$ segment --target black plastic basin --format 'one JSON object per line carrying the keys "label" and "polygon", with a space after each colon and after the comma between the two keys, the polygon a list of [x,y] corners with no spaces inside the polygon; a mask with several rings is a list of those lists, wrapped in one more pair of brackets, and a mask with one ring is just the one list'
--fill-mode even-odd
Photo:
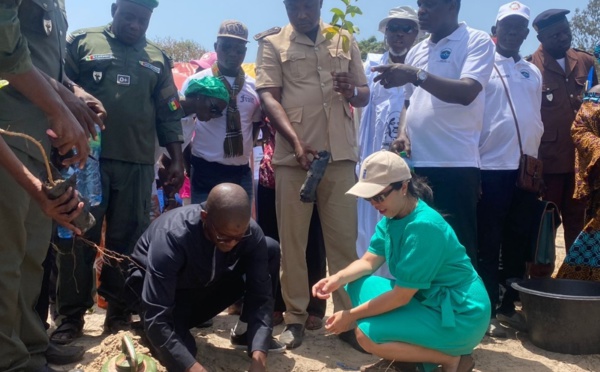
{"label": "black plastic basin", "polygon": [[512,284],[513,288],[519,291],[524,312],[526,316],[529,335],[533,344],[545,350],[561,353],[578,355],[585,354],[600,354],[600,283],[596,282],[547,278],[549,279],[531,279]]}

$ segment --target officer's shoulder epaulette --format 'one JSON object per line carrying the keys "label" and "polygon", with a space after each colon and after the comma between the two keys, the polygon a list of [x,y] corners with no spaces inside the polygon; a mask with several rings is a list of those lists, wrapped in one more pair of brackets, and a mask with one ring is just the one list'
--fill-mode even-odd
{"label": "officer's shoulder epaulette", "polygon": [[588,55],[594,58],[595,58],[593,53],[591,53],[588,51],[576,48],[573,48],[575,51],[583,53]]}
{"label": "officer's shoulder epaulette", "polygon": [[268,36],[277,34],[283,29],[280,27],[274,27],[267,30],[257,34],[254,36],[254,40],[258,41]]}
{"label": "officer's shoulder epaulette", "polygon": [[170,66],[171,70],[173,68],[174,64],[172,57],[160,46],[156,43],[148,39],[146,40],[147,44],[148,44],[154,47],[160,51],[162,53],[166,63]]}
{"label": "officer's shoulder epaulette", "polygon": [[72,44],[75,40],[84,36],[87,34],[87,30],[78,30],[68,34],[66,38],[66,42],[69,44]]}
{"label": "officer's shoulder epaulette", "polygon": [[530,55],[524,56],[526,57],[522,58],[528,62],[531,62],[533,57],[532,57],[531,53]]}

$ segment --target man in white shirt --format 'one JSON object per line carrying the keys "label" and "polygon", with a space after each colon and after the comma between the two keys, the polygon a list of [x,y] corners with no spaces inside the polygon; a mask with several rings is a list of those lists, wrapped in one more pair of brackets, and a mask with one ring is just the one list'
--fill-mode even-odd
{"label": "man in white shirt", "polygon": [[[196,120],[195,134],[192,143],[191,178],[192,203],[199,203],[205,201],[211,189],[218,184],[228,182],[241,185],[252,199],[252,174],[249,162],[253,147],[254,131],[262,121],[262,114],[258,95],[255,90],[255,80],[244,72],[241,66],[246,54],[246,45],[248,41],[248,29],[242,22],[227,19],[221,24],[214,47],[217,54],[217,62],[208,68],[189,77],[181,88],[184,92],[190,79],[208,76],[218,76],[228,89],[230,94],[230,101],[223,115],[208,122]],[[184,111],[188,103],[183,103]]]}
{"label": "man in white shirt", "polygon": [[[506,337],[506,331],[500,327],[496,318],[496,306],[499,302],[499,260],[501,245],[502,251],[503,268],[508,277],[523,277],[526,257],[520,253],[524,251],[514,244],[502,244],[511,205],[525,197],[536,198],[534,194],[518,189],[515,185],[517,178],[520,154],[519,133],[523,153],[534,157],[538,157],[538,149],[544,129],[540,111],[541,105],[542,77],[538,68],[520,57],[519,50],[529,32],[528,26],[530,13],[529,8],[516,0],[500,7],[492,32],[497,38],[494,70],[485,91],[485,106],[483,128],[479,144],[481,163],[481,177],[482,193],[477,212],[478,244],[478,271],[484,282],[492,304],[491,319],[487,334],[494,337]],[[507,301],[503,308],[497,310],[508,316],[514,315],[514,305]],[[512,114],[511,105],[514,109],[516,115]]]}
{"label": "man in white shirt", "polygon": [[387,88],[405,85],[408,109],[405,122],[401,123],[395,147],[410,153],[416,175],[426,177],[434,192],[434,208],[441,212],[452,227],[475,267],[477,263],[477,244],[476,207],[479,194],[480,179],[479,138],[482,127],[485,96],[483,92],[493,69],[494,45],[487,33],[469,28],[466,24],[458,21],[461,0],[433,0],[419,3],[418,18],[421,29],[430,32],[431,36],[415,46],[409,51],[404,65],[397,64],[374,67],[381,74],[374,79]]}

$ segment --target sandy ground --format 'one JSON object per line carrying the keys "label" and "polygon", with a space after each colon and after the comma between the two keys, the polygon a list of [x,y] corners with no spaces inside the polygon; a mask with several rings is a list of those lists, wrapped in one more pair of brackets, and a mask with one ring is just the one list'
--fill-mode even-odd
{"label": "sandy ground", "polygon": [[[499,371],[556,372],[600,371],[600,355],[577,356],[548,352],[533,345],[529,340],[526,333],[516,332],[509,330],[509,338],[503,339],[485,337],[473,353],[476,364],[475,371],[490,372]],[[270,354],[268,363],[269,371],[274,372],[286,371],[307,372],[338,371],[357,371],[361,365],[378,361],[376,357],[359,353],[322,329],[317,331],[307,331],[303,346],[281,354]],[[215,318],[214,326],[207,329],[193,329],[199,351],[197,357],[209,371],[246,371],[250,362],[245,352],[233,349],[229,342],[229,331],[236,321],[237,317],[223,313]],[[118,348],[118,339],[114,336],[107,338],[101,334],[104,317],[104,310],[96,308],[87,315],[84,336],[73,344],[85,347],[87,351],[82,363],[54,368],[65,371],[77,366],[88,372],[98,371],[108,356],[115,356]],[[557,267],[564,257],[564,246],[561,230],[557,242]],[[275,336],[283,331],[283,325],[275,328]],[[328,314],[331,314],[332,305],[328,304]]]}

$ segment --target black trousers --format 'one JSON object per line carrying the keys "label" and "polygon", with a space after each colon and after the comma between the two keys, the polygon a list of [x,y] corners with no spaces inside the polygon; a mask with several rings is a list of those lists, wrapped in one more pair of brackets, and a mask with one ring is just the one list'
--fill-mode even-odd
{"label": "black trousers", "polygon": [[482,193],[477,208],[478,252],[477,251],[478,263],[477,271],[484,283],[492,305],[491,317],[495,317],[496,309],[499,299],[499,266],[501,249],[504,265],[510,265],[511,258],[514,254],[511,249],[519,248],[515,244],[510,244],[503,247],[502,243],[505,229],[516,189],[517,170],[481,170],[481,185]]}
{"label": "black trousers", "polygon": [[479,168],[465,167],[448,168],[436,167],[415,168],[415,174],[426,178],[434,193],[434,202],[432,207],[442,214],[445,219],[453,229],[460,243],[464,246],[473,266],[477,269],[477,205],[480,193],[480,172]]}
{"label": "black trousers", "polygon": [[[231,271],[215,282],[206,287],[178,290],[175,295],[175,305],[173,311],[174,331],[182,339],[185,346],[192,355],[196,355],[197,351],[195,339],[189,330],[211,319],[244,296],[245,291],[244,270],[244,262],[239,262],[239,269]],[[129,273],[121,304],[128,306],[130,311],[140,314],[143,320],[143,308],[141,302],[141,296],[144,280],[143,273],[139,270],[135,270]],[[271,277],[272,293],[276,292],[279,287],[279,274],[281,255],[279,243],[271,238],[267,237],[268,263],[269,273]],[[162,351],[157,345],[153,345],[159,360],[165,360],[161,356]],[[247,323],[247,316],[242,308],[241,320]]]}
{"label": "black trousers", "polygon": [[[326,261],[325,246],[323,237],[321,224],[318,213],[317,208],[313,208],[313,212],[310,224],[306,256],[308,272],[309,288],[326,276]],[[275,190],[263,186],[259,184],[257,190],[257,222],[263,231],[265,235],[279,241],[275,204]],[[324,317],[326,310],[326,300],[321,300],[315,297],[311,296],[307,310],[309,314],[320,318]],[[283,300],[280,288],[278,288],[275,297],[275,311],[285,311],[285,304]]]}

